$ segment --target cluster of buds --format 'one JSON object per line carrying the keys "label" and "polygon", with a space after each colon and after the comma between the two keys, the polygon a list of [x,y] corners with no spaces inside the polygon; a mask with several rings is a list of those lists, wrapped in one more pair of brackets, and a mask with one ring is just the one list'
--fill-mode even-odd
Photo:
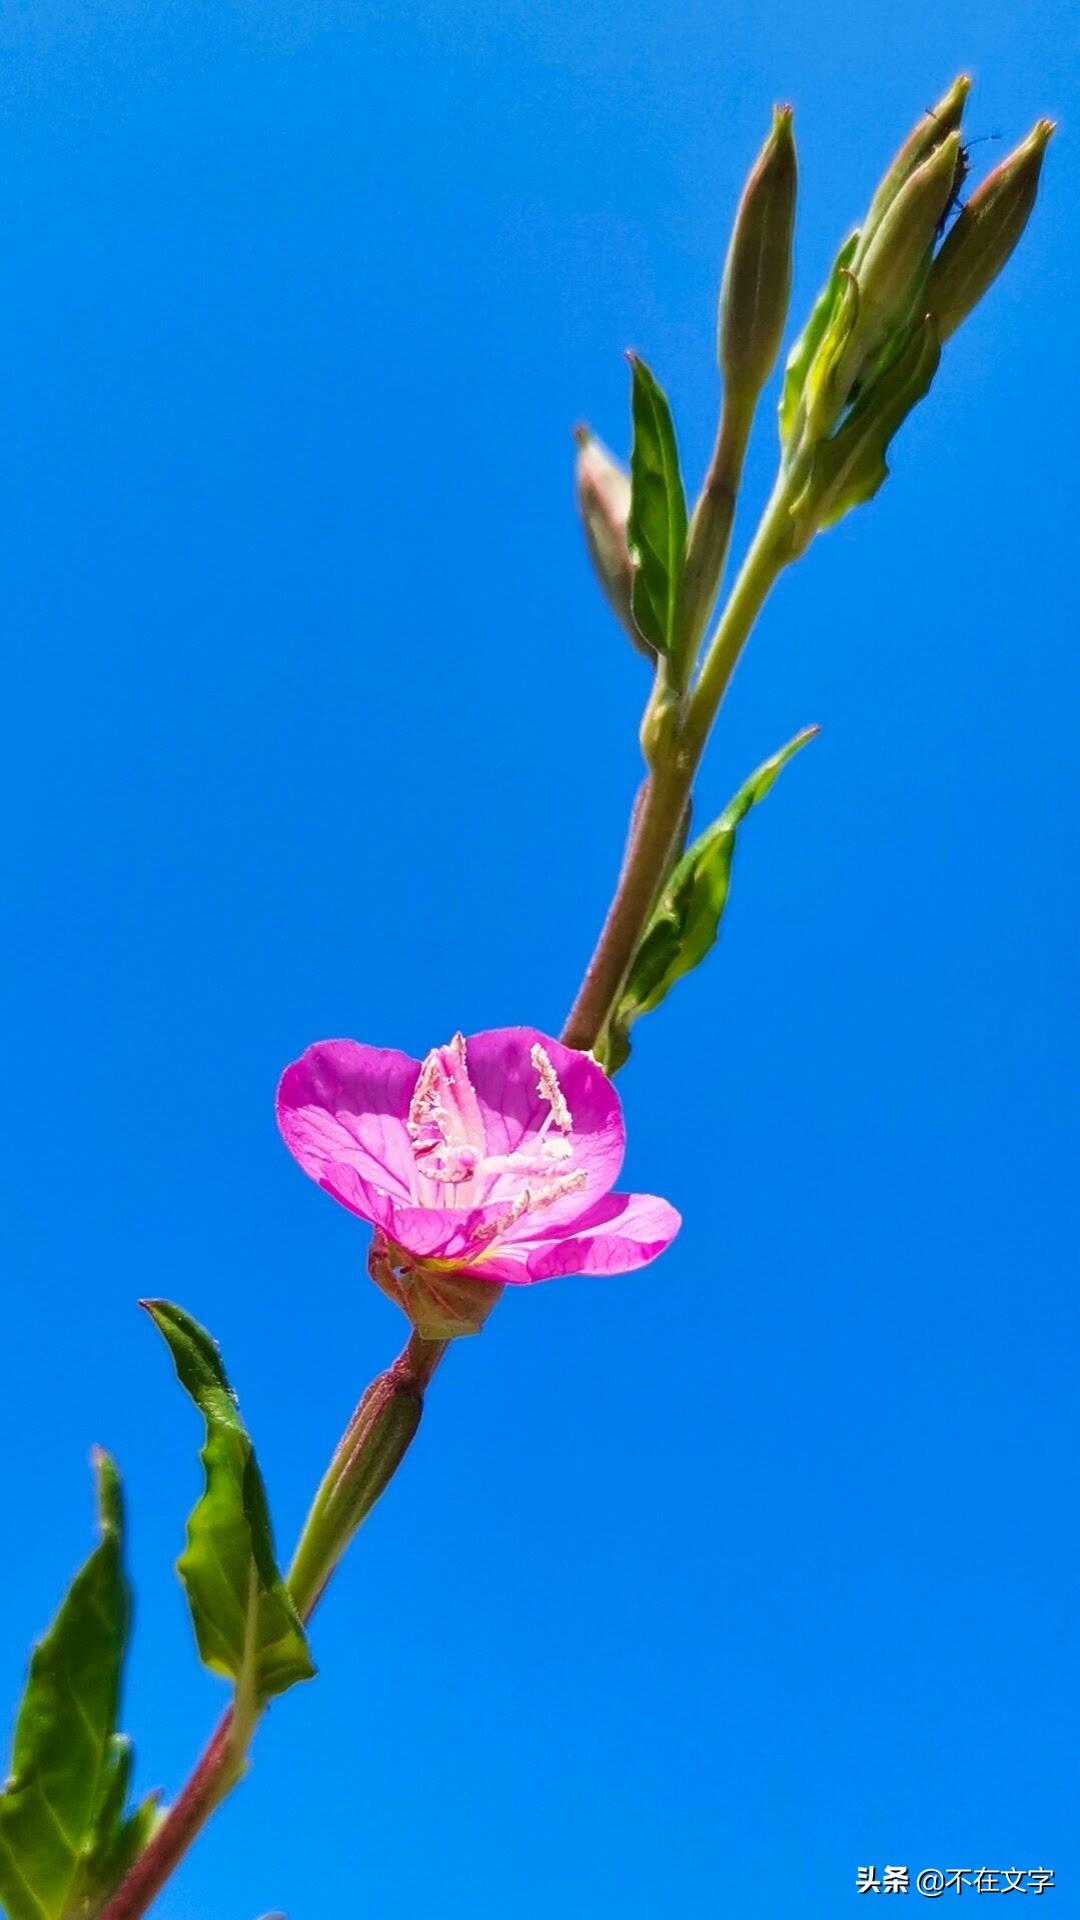
{"label": "cluster of buds", "polygon": [[[873,195],[865,217],[836,255],[828,283],[788,357],[780,405],[780,440],[792,511],[786,557],[795,557],[815,533],[876,492],[888,472],[885,457],[890,439],[933,380],[943,347],[1008,262],[1032,211],[1052,122],[1044,118],[961,205],[970,163],[960,128],[971,81],[962,74],[908,134]],[[736,214],[722,279],[717,338],[724,397],[716,448],[687,531],[667,652],[690,656],[699,641],[723,566],[745,446],[755,406],[775,364],[788,314],[797,174],[791,112],[778,107],[771,131],[748,177]],[[578,430],[577,497],[588,549],[605,594],[635,647],[655,660],[656,634],[645,633],[635,609],[635,584],[643,559],[634,535],[633,476],[584,428]]]}
{"label": "cluster of buds", "polygon": [[[722,394],[713,452],[695,503],[686,495],[673,416],[661,384],[639,355],[630,354],[632,446],[628,472],[586,429],[578,430],[577,493],[587,544],[606,596],[633,643],[651,659],[655,676],[639,735],[649,773],[632,826],[617,905],[568,1026],[575,1045],[584,1040],[611,1072],[628,1057],[629,1030],[712,945],[724,907],[735,830],[807,733],[759,767],[718,820],[684,850],[693,773],[753,623],[778,575],[818,534],[876,493],[887,476],[890,440],[934,380],[943,347],[1007,263],[1031,214],[1053,122],[1042,119],[963,205],[970,158],[960,130],[971,82],[962,74],[913,128],[883,175],[863,220],[836,255],[829,278],[786,362],[779,408],[779,468],[775,486],[708,640],[709,615],[719,596],[752,421],[777,360],[788,317],[798,171],[790,108],[779,107],[738,202],[720,288],[716,349]],[[662,885],[649,893],[638,872],[660,849]]]}
{"label": "cluster of buds", "polygon": [[803,470],[793,513],[795,549],[876,491],[887,474],[885,455],[891,436],[931,384],[944,342],[955,332],[1001,271],[1019,240],[1035,201],[1043,158],[1054,124],[1040,119],[1029,135],[986,179],[951,221],[968,173],[968,152],[959,129],[970,83],[961,75],[934,108],[927,111],[903,144],[874,194],[865,221],[840,250],[827,286],[789,358],[779,418],[785,463]]}

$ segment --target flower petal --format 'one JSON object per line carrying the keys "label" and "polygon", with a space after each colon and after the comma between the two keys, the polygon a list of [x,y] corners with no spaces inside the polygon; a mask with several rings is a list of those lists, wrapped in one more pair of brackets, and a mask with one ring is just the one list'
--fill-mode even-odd
{"label": "flower petal", "polygon": [[667,1248],[679,1230],[682,1216],[662,1198],[647,1194],[612,1194],[571,1225],[563,1234],[537,1241],[528,1251],[525,1272],[516,1280],[504,1275],[510,1284],[528,1284],[569,1274],[611,1274],[627,1272],[648,1264]]}
{"label": "flower petal", "polygon": [[389,1239],[415,1260],[452,1260],[463,1268],[472,1267],[493,1243],[492,1229],[506,1217],[505,1204],[469,1207],[447,1207],[390,1203],[382,1225]]}
{"label": "flower petal", "polygon": [[316,1042],[284,1071],[277,1092],[277,1119],[284,1141],[305,1172],[353,1211],[374,1220],[364,1188],[373,1188],[409,1204],[415,1197],[415,1160],[405,1121],[421,1064],[398,1050],[370,1047],[347,1039]]}
{"label": "flower petal", "polygon": [[[541,1097],[532,1051],[539,1045],[549,1058],[571,1116],[572,1168],[585,1172],[585,1184],[578,1190],[544,1209],[545,1221],[567,1220],[586,1209],[612,1186],[621,1168],[625,1143],[625,1130],[619,1098],[609,1078],[591,1057],[531,1028],[517,1027],[484,1031],[467,1040],[467,1069],[478,1099],[490,1157],[526,1152],[551,1113],[548,1102]],[[515,1198],[523,1184],[520,1175],[505,1173],[494,1176],[483,1192],[484,1201]],[[510,1237],[535,1238],[535,1221],[527,1215]]]}

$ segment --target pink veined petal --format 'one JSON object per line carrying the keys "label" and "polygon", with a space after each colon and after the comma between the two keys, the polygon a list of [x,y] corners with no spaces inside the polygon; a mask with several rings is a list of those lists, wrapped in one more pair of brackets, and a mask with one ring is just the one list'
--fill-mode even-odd
{"label": "pink veined petal", "polygon": [[383,1226],[389,1237],[415,1260],[454,1260],[466,1268],[496,1243],[492,1230],[506,1215],[506,1204],[454,1208],[448,1207],[404,1205],[391,1203]]}
{"label": "pink veined petal", "polygon": [[[584,1186],[543,1209],[543,1217],[553,1222],[574,1217],[607,1191],[618,1177],[624,1155],[625,1130],[620,1102],[610,1079],[592,1059],[531,1028],[517,1027],[483,1031],[467,1039],[467,1067],[479,1103],[490,1156],[527,1152],[551,1112],[538,1090],[538,1073],[531,1057],[533,1046],[540,1045],[550,1059],[572,1119],[573,1168],[585,1172]],[[495,1176],[484,1189],[483,1200],[516,1198],[522,1186],[521,1177],[507,1171]],[[533,1216],[526,1216],[509,1237],[534,1238]]]}
{"label": "pink veined petal", "polygon": [[319,1185],[341,1205],[375,1228],[386,1229],[393,1213],[394,1203],[389,1195],[365,1180],[350,1166],[344,1163],[330,1165],[322,1176],[317,1176]]}
{"label": "pink veined petal", "polygon": [[415,1161],[405,1121],[421,1063],[396,1050],[371,1047],[347,1039],[316,1042],[284,1071],[277,1092],[277,1119],[284,1141],[305,1172],[352,1210],[373,1217],[338,1189],[350,1181],[341,1169],[398,1200],[410,1202],[415,1198]]}
{"label": "pink veined petal", "polygon": [[658,1196],[646,1194],[612,1194],[567,1228],[542,1240],[537,1237],[532,1247],[515,1249],[527,1253],[525,1271],[516,1282],[508,1277],[509,1284],[527,1284],[571,1274],[613,1274],[627,1272],[648,1264],[668,1247],[679,1230],[682,1218],[670,1204]]}

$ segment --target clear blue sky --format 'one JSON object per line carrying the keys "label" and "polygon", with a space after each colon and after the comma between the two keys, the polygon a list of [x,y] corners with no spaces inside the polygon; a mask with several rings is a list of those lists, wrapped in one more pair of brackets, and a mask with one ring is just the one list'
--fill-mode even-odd
{"label": "clear blue sky", "polygon": [[[818,545],[775,595],[738,677],[702,785],[707,809],[804,722],[824,728],[746,829],[719,951],[644,1028],[624,1080],[631,1183],[668,1194],[687,1216],[676,1250],[639,1277],[559,1282],[510,1299],[438,1377],[420,1443],[327,1601],[313,1637],[322,1677],[273,1709],[249,1780],[159,1904],[162,1920],[324,1920],[666,1920],[691,1913],[834,1920],[854,1909],[857,1864],[1054,1866],[1057,1915],[1077,1914],[1076,945],[1076,20],[1057,0],[944,0],[932,7],[497,0],[490,4],[37,2],[0,21],[0,468],[3,490],[5,1221],[7,1300],[0,1383],[9,1573],[0,1598],[0,1699],[14,1706],[25,1652],[90,1538],[89,1443],[112,1447],[127,1479],[139,1611],[125,1711],[144,1782],[175,1791],[221,1703],[221,1688],[197,1666],[172,1564],[198,1483],[197,1426],[135,1297],[171,1295],[217,1333],[259,1446],[284,1550],[351,1402],[398,1345],[399,1318],[363,1277],[363,1231],[302,1179],[275,1137],[271,1096],[280,1066],[311,1039],[341,1033],[418,1052],[460,1027],[561,1021],[611,882],[631,788],[643,673],[602,604],[581,549],[569,487],[575,419],[626,447],[625,346],[642,350],[670,390],[693,477],[713,429],[713,299],[731,210],[776,98],[794,101],[802,172],[796,317],[902,134],[961,67],[975,73],[970,130],[1017,140],[1041,112],[1061,118],[1036,219],[1006,278],[947,353],[934,394],[898,441],[887,492]],[[749,467],[747,506],[764,494],[775,454],[771,399]]]}

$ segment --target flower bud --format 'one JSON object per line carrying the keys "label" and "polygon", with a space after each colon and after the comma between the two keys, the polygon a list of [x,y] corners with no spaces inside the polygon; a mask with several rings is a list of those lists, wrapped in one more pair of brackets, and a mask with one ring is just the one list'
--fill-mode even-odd
{"label": "flower bud", "polygon": [[306,1620],[352,1537],[386,1488],[416,1434],[422,1416],[424,1387],[439,1357],[439,1348],[417,1349],[413,1344],[367,1388],[335,1453],[308,1516],[288,1576],[289,1593],[301,1617]]}
{"label": "flower bud", "polygon": [[575,472],[577,502],[590,558],[606,597],[635,647],[651,660],[655,654],[638,629],[630,609],[634,569],[626,535],[631,495],[630,477],[602,443],[583,426],[574,430],[578,448]]}
{"label": "flower bud", "polygon": [[921,288],[941,219],[954,191],[960,159],[960,136],[954,131],[938,144],[930,156],[913,171],[894,198],[855,271],[859,290],[859,313],[856,338],[868,354],[892,327],[908,319]]}
{"label": "flower bud", "polygon": [[960,137],[954,131],[913,171],[894,198],[864,254],[859,273],[848,271],[849,289],[825,335],[807,379],[808,421],[816,439],[829,430],[853,393],[861,372],[893,333],[909,321],[923,294],[936,231],[953,194],[960,160]]}
{"label": "flower bud", "polygon": [[797,177],[797,166],[790,107],[775,108],[772,129],[747,180],[739,203],[724,269],[719,303],[718,352],[728,402],[752,408],[774,365],[782,339],[789,303]]}
{"label": "flower bud", "polygon": [[961,73],[934,108],[927,110],[906,139],[877,188],[862,227],[859,246],[852,265],[857,274],[875,235],[892,203],[913,172],[928,159],[948,135],[958,130],[971,84],[969,77]]}
{"label": "flower bud", "polygon": [[1011,255],[1025,227],[1035,201],[1045,150],[1055,126],[1051,120],[1039,120],[1025,141],[985,178],[960,213],[933,263],[926,287],[925,306],[933,314],[942,342],[949,338],[986,292]]}
{"label": "flower bud", "polygon": [[816,447],[806,486],[791,508],[795,554],[802,553],[815,533],[836,524],[851,508],[872,499],[889,474],[886,458],[890,442],[909,413],[929,390],[940,358],[940,346],[933,319],[929,316],[913,322],[903,343],[886,368],[869,384],[837,430]]}

